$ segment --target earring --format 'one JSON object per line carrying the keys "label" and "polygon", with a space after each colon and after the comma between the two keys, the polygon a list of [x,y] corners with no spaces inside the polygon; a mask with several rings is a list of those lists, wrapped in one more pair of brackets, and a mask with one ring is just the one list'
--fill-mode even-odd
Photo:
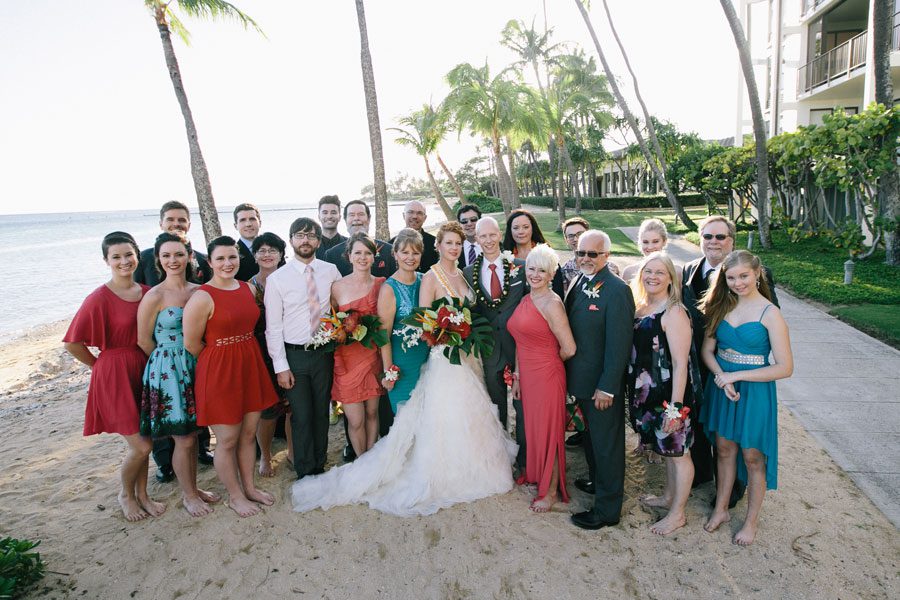
{"label": "earring", "polygon": [[757,279],[756,286],[759,290],[760,286],[760,281],[761,280]]}

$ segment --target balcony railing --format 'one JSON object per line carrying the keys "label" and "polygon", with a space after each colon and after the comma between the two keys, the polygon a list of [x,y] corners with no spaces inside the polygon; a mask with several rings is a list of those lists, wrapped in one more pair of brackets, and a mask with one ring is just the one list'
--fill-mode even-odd
{"label": "balcony railing", "polygon": [[[865,65],[866,61],[867,31],[864,31],[858,35],[817,57],[799,69],[798,74],[798,87],[801,93],[808,93],[814,88],[824,85],[837,78],[847,75]],[[897,26],[894,30],[895,42],[898,35]]]}

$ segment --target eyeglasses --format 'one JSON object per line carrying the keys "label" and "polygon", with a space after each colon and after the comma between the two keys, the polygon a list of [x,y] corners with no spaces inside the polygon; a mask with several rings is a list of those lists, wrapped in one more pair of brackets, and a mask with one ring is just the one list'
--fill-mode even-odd
{"label": "eyeglasses", "polygon": [[584,230],[571,234],[567,234],[565,235],[565,239],[570,240],[574,240],[579,238],[584,232]]}
{"label": "eyeglasses", "polygon": [[315,233],[295,232],[292,236],[292,238],[299,241],[302,240],[314,241],[317,240],[319,236]]}
{"label": "eyeglasses", "polygon": [[706,240],[712,240],[714,237],[718,241],[723,241],[729,237],[727,234],[702,234],[702,238]]}
{"label": "eyeglasses", "polygon": [[278,249],[261,248],[256,251],[256,255],[280,255],[281,253]]}
{"label": "eyeglasses", "polygon": [[471,223],[475,223],[478,221],[478,217],[475,217],[471,218],[463,218],[459,219],[459,223],[462,225],[470,224]]}
{"label": "eyeglasses", "polygon": [[586,256],[592,259],[595,259],[601,256],[609,255],[609,252],[585,251],[578,250],[573,253],[578,257],[582,258]]}

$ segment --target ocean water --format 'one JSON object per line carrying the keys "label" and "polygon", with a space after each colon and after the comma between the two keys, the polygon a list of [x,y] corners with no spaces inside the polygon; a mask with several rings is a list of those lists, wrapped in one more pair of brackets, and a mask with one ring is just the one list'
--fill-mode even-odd
{"label": "ocean water", "polygon": [[[87,294],[109,279],[110,271],[102,258],[100,244],[104,235],[117,229],[133,235],[141,249],[150,247],[160,231],[158,210],[145,209],[116,212],[85,212],[17,215],[3,215],[0,224],[0,343],[15,338],[34,326],[69,318],[74,314]],[[316,218],[316,208],[281,205],[260,206],[262,217],[262,231],[271,231],[286,239],[290,223],[302,216]],[[189,235],[195,248],[205,252],[205,246],[199,214],[192,213],[192,227]],[[389,222],[392,235],[403,227],[402,203],[389,205]],[[220,218],[223,234],[236,237],[231,209],[220,208]],[[443,213],[436,204],[428,203],[426,227],[444,220]],[[338,231],[346,235],[343,219]],[[374,233],[374,211],[370,232]]]}

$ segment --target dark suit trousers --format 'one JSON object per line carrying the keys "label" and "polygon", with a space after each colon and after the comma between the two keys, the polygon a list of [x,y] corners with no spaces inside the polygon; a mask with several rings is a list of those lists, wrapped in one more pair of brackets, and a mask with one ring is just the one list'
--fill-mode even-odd
{"label": "dark suit trousers", "polygon": [[[159,470],[164,471],[168,471],[172,470],[172,458],[175,446],[174,440],[170,437],[154,438],[152,444],[152,456]],[[210,433],[208,427],[201,427],[198,433],[198,452],[205,452],[209,451]]]}
{"label": "dark suit trousers", "polygon": [[[503,379],[502,373],[494,372],[486,366],[485,375],[485,381],[487,390],[492,402],[497,406],[499,419],[504,428],[507,428],[508,416],[508,389]],[[521,470],[525,468],[527,456],[524,417],[521,400],[513,399],[513,406],[516,414],[515,433],[516,442],[519,446],[516,463]]]}
{"label": "dark suit trousers", "polygon": [[294,457],[294,467],[298,476],[305,476],[315,469],[324,469],[326,459],[329,424],[329,413],[333,376],[333,353],[316,350],[307,350],[286,348],[286,356],[295,381],[293,388],[285,391],[291,410],[292,442]]}
{"label": "dark suit trousers", "polygon": [[622,396],[617,396],[610,407],[602,411],[597,410],[592,399],[577,398],[587,424],[582,437],[584,449],[590,472],[590,479],[595,483],[595,496],[594,505],[591,511],[601,520],[607,522],[619,522],[624,497],[625,447],[625,431],[624,400]]}

